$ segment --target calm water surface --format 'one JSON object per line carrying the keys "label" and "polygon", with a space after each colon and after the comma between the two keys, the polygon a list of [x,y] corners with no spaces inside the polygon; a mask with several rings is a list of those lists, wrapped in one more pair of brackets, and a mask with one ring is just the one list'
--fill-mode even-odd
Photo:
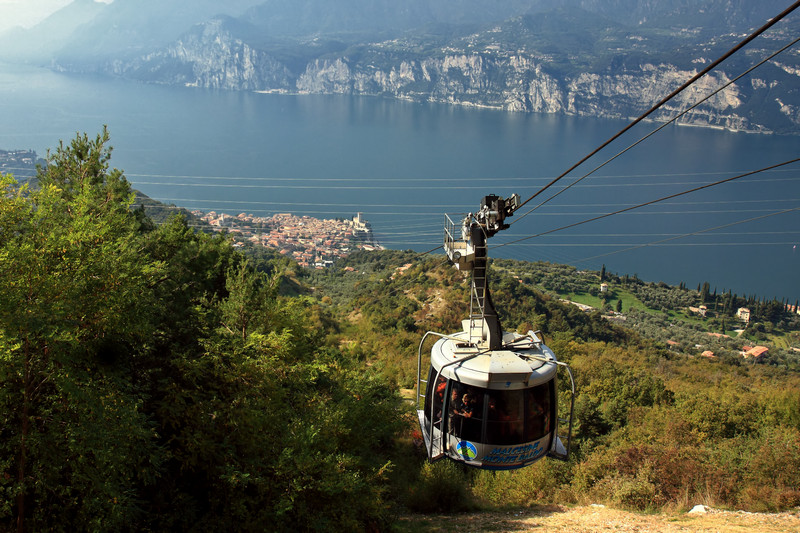
{"label": "calm water surface", "polygon": [[[285,212],[324,218],[347,217],[362,211],[386,247],[426,251],[440,244],[443,212],[461,214],[478,209],[481,197],[489,193],[529,197],[625,125],[622,121],[520,114],[364,97],[267,95],[178,88],[60,75],[45,70],[0,66],[0,149],[32,148],[41,154],[80,131],[94,135],[107,123],[112,137],[114,167],[123,169],[134,186],[154,198],[188,208],[263,215]],[[707,279],[716,289],[796,301],[800,296],[800,168],[797,164],[561,231],[547,232],[587,219],[800,156],[800,138],[746,134],[695,128],[670,127],[566,191],[570,184],[656,126],[648,123],[526,205],[512,220],[512,228],[494,238],[491,256],[570,263],[585,268],[640,275],[641,279],[693,286]]]}

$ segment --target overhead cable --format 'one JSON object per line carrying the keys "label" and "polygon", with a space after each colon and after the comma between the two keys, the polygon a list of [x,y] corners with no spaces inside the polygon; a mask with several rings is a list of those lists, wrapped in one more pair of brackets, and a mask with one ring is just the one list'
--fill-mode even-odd
{"label": "overhead cable", "polygon": [[799,0],[744,39],[718,59],[714,61],[656,104],[575,164],[558,176],[521,204],[520,208],[535,198],[599,152],[672,99],[740,50],[800,6]]}
{"label": "overhead cable", "polygon": [[[575,261],[575,263],[583,263],[611,255],[650,246],[659,245],[671,241],[710,232],[740,224],[753,222],[767,218],[796,211],[800,211],[800,207],[796,207],[787,209],[760,216],[734,222],[685,234],[674,236],[668,238],[629,247],[621,250],[617,250]],[[756,234],[772,234],[781,232],[752,232]],[[754,244],[792,244],[790,243],[756,243]],[[743,243],[726,243],[731,245],[736,244],[738,245]],[[791,234],[795,232],[783,232]],[[753,245],[754,243],[747,243],[749,245]]]}
{"label": "overhead cable", "polygon": [[728,178],[704,185],[649,201],[608,213],[553,229],[493,247],[498,248],[567,229],[605,218],[637,209],[691,193],[719,185],[776,168],[799,162],[800,158],[794,159]]}
{"label": "overhead cable", "polygon": [[512,223],[516,223],[531,213],[552,200],[619,157],[632,149],[708,100],[740,79],[791,47],[800,42],[800,37],[799,37],[772,54],[707,95],[703,98],[646,135],[616,154],[581,177],[543,201],[533,208],[516,219]]}

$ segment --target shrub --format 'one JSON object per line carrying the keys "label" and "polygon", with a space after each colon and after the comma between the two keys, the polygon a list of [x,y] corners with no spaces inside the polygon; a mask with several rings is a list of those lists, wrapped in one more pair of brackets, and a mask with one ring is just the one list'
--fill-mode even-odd
{"label": "shrub", "polygon": [[565,463],[549,459],[545,459],[523,469],[502,472],[482,471],[476,477],[473,487],[473,493],[477,500],[503,506],[528,506],[534,503],[542,503],[563,502],[564,497],[571,498],[571,493],[568,489],[568,480],[570,476],[570,465]]}
{"label": "shrub", "polygon": [[634,476],[622,475],[604,479],[604,481],[596,487],[595,492],[606,494],[606,501],[621,507],[639,510],[646,510],[656,507],[656,487],[649,479],[649,473],[645,469]]}
{"label": "shrub", "polygon": [[410,510],[423,513],[442,512],[454,512],[468,510],[475,507],[470,490],[471,480],[464,467],[448,460],[443,460],[435,463],[424,463],[420,471],[419,477],[416,483],[409,491],[406,504]]}
{"label": "shrub", "polygon": [[800,433],[797,429],[778,426],[777,427],[765,429],[759,437],[752,439],[751,445],[753,453],[746,466],[744,477],[744,487],[739,496],[739,504],[747,510],[756,511],[775,511],[800,505]]}

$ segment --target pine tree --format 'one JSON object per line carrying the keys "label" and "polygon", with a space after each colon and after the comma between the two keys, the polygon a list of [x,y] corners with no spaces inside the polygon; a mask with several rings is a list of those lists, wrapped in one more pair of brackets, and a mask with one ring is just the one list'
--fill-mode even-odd
{"label": "pine tree", "polygon": [[161,274],[161,266],[141,254],[140,220],[129,208],[134,195],[120,171],[108,169],[108,135],[105,131],[94,140],[80,136],[48,157],[47,168],[39,171],[37,189],[18,188],[11,180],[2,179],[0,197],[0,328],[11,348],[4,352],[0,372],[0,412],[12,414],[4,422],[0,456],[15,458],[17,528],[24,531],[28,518],[42,529],[51,529],[67,513],[75,523],[101,523],[113,530],[124,526],[138,510],[137,498],[127,490],[132,479],[150,477],[159,454],[148,419],[141,411],[139,398],[122,376],[131,368],[135,347],[147,343],[152,333],[150,287]]}
{"label": "pine tree", "polygon": [[701,303],[704,303],[708,301],[710,296],[710,286],[709,282],[704,282],[702,285],[702,289],[700,292],[700,299]]}

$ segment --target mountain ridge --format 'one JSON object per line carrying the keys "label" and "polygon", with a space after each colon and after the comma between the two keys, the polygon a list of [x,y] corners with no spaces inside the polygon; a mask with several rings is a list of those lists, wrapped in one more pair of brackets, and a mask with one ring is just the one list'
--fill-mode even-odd
{"label": "mountain ridge", "polygon": [[[81,29],[81,38],[71,37],[59,52],[51,42],[51,56],[42,62],[67,72],[92,72],[147,82],[217,89],[275,92],[369,95],[520,111],[616,118],[636,117],[742,38],[742,32],[763,24],[768,16],[777,14],[783,2],[772,0],[754,5],[743,0],[653,2],[649,0],[572,0],[563,4],[546,0],[516,0],[499,7],[485,0],[449,0],[433,5],[417,0],[401,4],[346,0],[348,9],[337,9],[322,1],[243,0],[210,17],[215,8],[205,3],[193,14],[177,13],[148,33],[142,28],[167,6],[126,18],[127,29],[120,38],[112,30],[134,3],[117,0],[115,11],[105,9]],[[681,123],[755,132],[800,133],[800,107],[796,79],[800,72],[800,58],[787,55],[737,83],[681,119]],[[765,40],[725,64],[712,77],[654,118],[663,120],[725,82],[774,49],[800,29],[796,19],[775,29]],[[179,30],[178,20],[194,26]]]}

